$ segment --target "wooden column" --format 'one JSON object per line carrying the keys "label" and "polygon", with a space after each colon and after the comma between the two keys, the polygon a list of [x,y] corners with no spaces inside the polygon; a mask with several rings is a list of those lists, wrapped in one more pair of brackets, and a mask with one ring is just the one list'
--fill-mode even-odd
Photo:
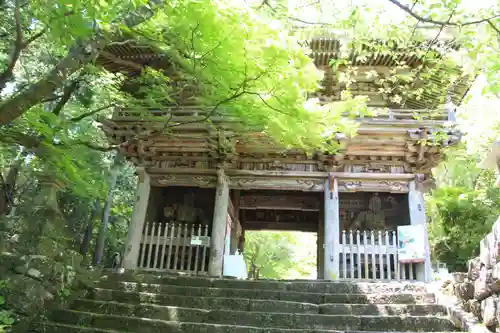
{"label": "wooden column", "polygon": [[324,220],[323,205],[322,205],[319,215],[318,227],[317,238],[317,280],[321,280],[325,279],[324,274],[325,269],[324,266],[324,259],[325,249],[324,245],[325,243],[324,230],[325,232]]}
{"label": "wooden column", "polygon": [[425,257],[425,262],[422,264],[416,264],[416,270],[417,280],[427,282],[431,281],[432,274],[432,270],[430,258],[430,249],[428,240],[428,236],[425,210],[424,199],[422,192],[418,189],[416,181],[411,181],[410,183],[408,196],[409,206],[410,221],[411,225],[424,225],[424,233]]}
{"label": "wooden column", "polygon": [[233,222],[231,233],[231,249],[230,254],[233,255],[237,252],[239,243],[240,243],[240,239],[242,231],[239,214],[240,208],[239,209],[240,203],[240,194],[241,194],[240,190],[234,190],[233,194],[232,199],[234,210],[235,219]]}
{"label": "wooden column", "polygon": [[339,242],[340,238],[339,221],[339,206],[338,185],[337,180],[331,173],[325,182],[324,193],[324,239],[325,243],[324,248],[324,279],[329,280],[337,279],[339,276]]}
{"label": "wooden column", "polygon": [[151,186],[150,185],[150,177],[143,167],[137,167],[138,181],[138,185],[136,193],[136,198],[130,224],[129,226],[127,240],[125,244],[125,250],[122,265],[123,269],[135,269],[137,266],[141,241],[142,237],[143,228],[146,216]]}
{"label": "wooden column", "polygon": [[228,212],[229,192],[229,182],[223,170],[219,168],[218,175],[214,212],[210,245],[210,255],[208,272],[211,277],[222,277],[223,269],[224,246],[226,226],[226,221]]}

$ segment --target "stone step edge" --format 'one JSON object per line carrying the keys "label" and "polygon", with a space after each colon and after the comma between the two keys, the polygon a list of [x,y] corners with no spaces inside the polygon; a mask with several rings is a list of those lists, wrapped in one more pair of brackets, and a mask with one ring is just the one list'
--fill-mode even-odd
{"label": "stone step edge", "polygon": [[[181,306],[161,304],[145,302],[134,303],[130,303],[111,300],[113,301],[98,300],[86,298],[79,298],[74,301],[80,301],[91,302],[99,304],[112,304],[132,306],[136,307],[139,306],[144,306],[160,308],[167,308],[184,309],[206,311],[207,313],[211,311],[232,311],[227,309],[213,309],[211,310],[202,308]],[[317,308],[320,315],[319,311],[320,305],[311,303],[307,303],[284,301],[260,300],[253,299],[239,298],[227,298],[207,297],[203,297],[179,296],[177,298],[207,299],[225,299],[229,300],[260,301],[265,302],[267,301],[275,303],[288,304],[296,304],[305,305]],[[247,312],[264,312],[262,311],[253,311],[249,309],[244,310],[234,310],[234,311]],[[291,314],[296,312],[270,312],[274,314],[277,313]],[[317,314],[315,313],[306,313],[309,314]],[[366,304],[359,304],[362,305],[368,305]],[[156,294],[150,294],[153,295],[158,295]],[[336,304],[334,303],[328,303],[331,304]]]}
{"label": "stone step edge", "polygon": [[[187,274],[165,273],[157,273],[144,271],[139,274],[145,276],[155,279],[185,280],[206,281],[211,284],[216,281],[235,283],[243,283],[247,282],[268,284],[287,285],[299,284],[335,285],[354,285],[371,286],[375,285],[382,286],[389,286],[394,287],[412,285],[426,287],[426,283],[417,281],[391,280],[346,280],[311,280],[303,279],[281,280],[240,280],[233,278],[222,277],[222,278],[203,276],[196,276]],[[100,281],[105,280],[103,281],[109,280],[115,277],[122,277],[132,279],[135,277],[130,275],[133,271],[127,271],[123,273],[117,272],[111,269],[104,270]],[[127,281],[130,282],[142,282],[141,281],[134,281]],[[294,290],[282,289],[285,290],[292,291]],[[127,282],[125,280],[120,281]]]}
{"label": "stone step edge", "polygon": [[[167,296],[188,297],[223,299],[246,299],[260,301],[265,301],[269,299],[253,298],[223,297],[211,296],[188,296],[180,294],[175,294],[163,292],[134,291],[129,290],[94,287],[94,291],[106,291],[134,294],[154,296],[163,295]],[[303,304],[310,304],[318,306],[324,304],[361,304],[368,305],[372,304],[389,305],[413,305],[406,303],[328,303],[324,302],[320,303],[297,302],[286,300],[273,300],[276,301]],[[332,294],[300,292],[294,292],[278,291],[282,292],[306,295],[313,295],[325,297],[326,296],[336,296],[347,295],[345,294]],[[434,297],[434,294],[430,293],[403,293],[399,294],[387,294],[392,295],[430,296]],[[388,295],[386,294],[372,293],[374,294],[348,294],[351,295],[361,296],[380,295]],[[423,303],[413,304],[414,305],[434,305],[437,303],[431,302],[427,302]],[[226,290],[228,289],[214,288],[207,288],[210,289]],[[192,287],[194,288],[207,289],[202,287]],[[269,292],[269,290],[259,290],[265,292]],[[243,290],[251,290],[249,289],[240,289]],[[231,289],[234,290],[241,290],[239,289]],[[179,287],[178,285],[173,287]]]}
{"label": "stone step edge", "polygon": [[[94,290],[99,291],[107,291],[123,293],[128,294],[140,294],[154,296],[159,295],[174,296],[177,298],[181,298],[188,299],[186,298],[195,299],[208,299],[231,300],[245,300],[259,302],[263,302],[267,301],[274,302],[278,302],[284,304],[298,304],[310,306],[319,306],[319,304],[304,302],[299,302],[283,300],[275,300],[261,299],[234,297],[223,297],[201,296],[196,296],[180,295],[164,293],[160,293],[143,291],[130,291],[95,287]],[[323,303],[326,304],[342,304],[340,303]],[[155,304],[153,303],[141,303],[144,304]],[[396,303],[392,303],[390,304],[399,305]],[[429,305],[434,305],[433,303],[429,303]],[[398,304],[400,305],[404,305],[406,304]],[[348,303],[351,304],[356,304],[354,303]]]}
{"label": "stone step edge", "polygon": [[[406,331],[402,332],[392,331],[356,331],[322,330],[296,329],[287,329],[277,328],[273,331],[280,333],[306,333],[310,332],[319,333],[426,333],[424,332],[414,332]],[[42,325],[46,325],[56,327],[61,327],[71,329],[77,329],[81,331],[91,331],[101,333],[122,333],[122,331],[117,331],[113,330],[96,328],[92,327],[85,327],[81,326],[71,325],[49,321],[47,322],[39,323]],[[190,325],[203,326],[212,326],[222,328],[243,327],[251,329],[257,329],[260,327],[250,326],[222,325],[218,324],[195,323],[189,323]],[[450,332],[445,331],[441,332],[431,332],[434,333],[458,333],[456,332]]]}
{"label": "stone step edge", "polygon": [[[318,313],[284,312],[271,312],[265,311],[239,310],[217,309],[208,310],[203,308],[180,306],[159,304],[143,302],[137,303],[130,303],[115,301],[93,300],[95,299],[81,298],[74,300],[101,304],[114,304],[124,306],[131,306],[135,307],[140,306],[145,306],[157,308],[174,309],[198,310],[207,314],[215,311],[255,313],[289,314],[320,315],[332,315],[329,313],[321,313],[321,308],[336,306],[355,307],[377,307],[375,308],[392,307],[396,308],[401,307],[424,307],[428,305],[434,306],[437,304],[399,304],[395,303],[383,304],[375,304],[351,303],[347,304],[339,303],[330,303],[318,304],[283,301],[262,300],[258,300],[242,298],[227,298],[179,296],[179,298],[194,298],[239,300],[260,301],[264,302],[266,301],[290,304],[290,303],[313,306],[318,309]],[[402,315],[394,315],[378,314],[376,315],[349,315],[347,316],[386,317],[399,317]],[[429,317],[433,316],[437,318],[443,318],[443,315],[405,315],[405,317]],[[332,316],[346,316],[343,314],[339,315],[334,315]]]}
{"label": "stone step edge", "polygon": [[[346,293],[324,293],[310,292],[287,290],[276,290],[262,289],[240,288],[229,288],[211,287],[189,286],[180,285],[162,284],[156,284],[136,282],[131,282],[119,281],[118,284],[126,284],[124,283],[139,285],[139,286],[144,285],[146,286],[163,287],[189,288],[192,289],[215,290],[225,290],[244,291],[250,290],[262,292],[264,293],[269,292],[283,292],[297,294],[308,295],[327,296],[331,296],[346,295]],[[394,295],[401,296],[435,296],[435,293],[425,292],[377,292],[373,293],[350,293],[347,295],[360,296],[373,296],[377,295],[384,296]],[[122,289],[118,289],[100,288],[98,284],[94,289],[107,289],[112,290],[123,291]]]}
{"label": "stone step edge", "polygon": [[[90,327],[81,326],[59,323],[52,321],[45,321],[43,322],[35,323],[35,326],[41,327],[45,329],[47,327],[45,326],[57,327],[61,327],[69,329],[77,329],[82,332],[86,332],[88,331],[100,333],[121,333],[123,332],[107,329],[105,329]],[[33,332],[31,331],[38,332],[36,329],[32,329],[27,332]]]}
{"label": "stone step edge", "polygon": [[[268,312],[251,312],[254,314],[265,314],[280,315],[307,316],[317,316],[334,318],[349,317],[363,318],[367,319],[378,318],[382,317],[385,318],[411,319],[416,318],[433,318],[439,320],[448,319],[447,317],[431,316],[423,316],[403,315],[405,316],[395,315],[382,316],[376,315],[343,315],[322,314],[284,313],[276,312],[272,313]],[[77,310],[65,309],[61,310],[61,312],[68,312],[79,313],[88,315],[96,317],[102,317],[123,318],[125,316],[107,314],[103,314],[91,312]],[[202,324],[195,322],[171,321],[156,319],[130,316],[125,318],[132,318],[142,320],[153,321],[167,323],[181,323],[198,324]],[[221,312],[228,313],[248,313],[248,311],[237,311],[215,310],[207,310],[207,313],[212,313]]]}

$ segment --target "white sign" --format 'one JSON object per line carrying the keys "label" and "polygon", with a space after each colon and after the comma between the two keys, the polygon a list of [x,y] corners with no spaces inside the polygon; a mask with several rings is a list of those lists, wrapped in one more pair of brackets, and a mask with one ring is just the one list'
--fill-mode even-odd
{"label": "white sign", "polygon": [[206,236],[192,236],[190,241],[190,245],[197,246],[209,246],[210,242],[210,237]]}
{"label": "white sign", "polygon": [[196,238],[192,238],[191,241],[191,243],[189,244],[194,245],[198,245],[198,246],[202,245],[202,240],[197,237]]}
{"label": "white sign", "polygon": [[398,252],[398,258],[399,262],[404,263],[419,263],[424,262],[426,257],[425,248],[425,225],[421,224],[417,225],[397,226]]}

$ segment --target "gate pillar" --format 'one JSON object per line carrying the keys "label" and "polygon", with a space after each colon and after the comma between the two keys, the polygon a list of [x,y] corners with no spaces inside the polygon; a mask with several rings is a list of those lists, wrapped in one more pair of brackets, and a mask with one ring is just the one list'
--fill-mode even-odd
{"label": "gate pillar", "polygon": [[127,239],[125,245],[125,250],[122,265],[123,269],[135,269],[137,266],[142,235],[147,209],[151,187],[150,184],[150,177],[143,167],[137,167],[137,173],[139,178],[134,207],[128,231]]}
{"label": "gate pillar", "polygon": [[336,179],[331,172],[328,178],[325,182],[324,191],[324,242],[323,246],[324,250],[324,279],[329,280],[339,279],[339,243],[340,237],[339,214],[339,206],[338,183]]}
{"label": "gate pillar", "polygon": [[226,228],[229,200],[229,181],[222,168],[217,171],[218,174],[215,203],[210,244],[209,268],[208,269],[209,276],[218,277],[222,276],[223,270],[223,263]]}
{"label": "gate pillar", "polygon": [[422,192],[417,188],[417,181],[412,181],[409,185],[409,191],[408,196],[410,219],[410,225],[418,225],[423,224],[425,232],[424,233],[425,259],[424,263],[416,264],[416,277],[418,281],[429,282],[432,278],[432,270],[430,256],[430,249],[429,245],[428,236],[426,216],[425,210],[424,199]]}

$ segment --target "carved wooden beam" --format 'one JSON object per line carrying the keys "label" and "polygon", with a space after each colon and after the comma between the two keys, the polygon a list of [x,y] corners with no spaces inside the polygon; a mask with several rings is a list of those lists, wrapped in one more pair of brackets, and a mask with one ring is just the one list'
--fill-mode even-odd
{"label": "carved wooden beam", "polygon": [[288,222],[264,221],[245,221],[245,230],[284,230],[308,232],[317,232],[319,227],[318,223],[314,223],[312,222],[308,223]]}

